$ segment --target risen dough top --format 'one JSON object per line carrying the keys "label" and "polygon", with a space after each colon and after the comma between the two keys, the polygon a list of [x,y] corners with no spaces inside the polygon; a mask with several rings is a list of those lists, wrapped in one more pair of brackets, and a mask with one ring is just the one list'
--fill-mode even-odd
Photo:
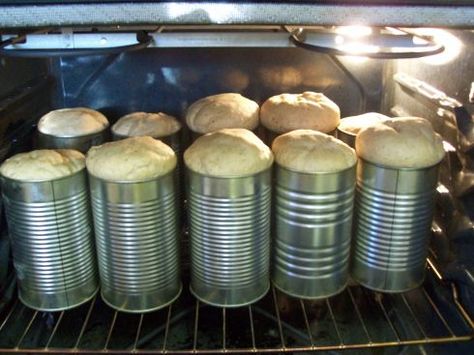
{"label": "risen dough top", "polygon": [[253,130],[259,125],[259,105],[255,102],[236,93],[224,93],[203,98],[195,102],[187,109],[186,118],[186,123],[191,130],[198,133],[207,133],[226,128],[243,128]]}
{"label": "risen dough top", "polygon": [[390,118],[390,117],[384,115],[379,113],[374,112],[371,112],[359,115],[347,117],[342,119],[341,120],[338,127],[339,130],[345,132],[356,135],[361,129],[371,125]]}
{"label": "risen dough top", "polygon": [[54,110],[43,116],[38,123],[38,130],[42,133],[60,137],[76,137],[100,132],[109,126],[109,122],[105,116],[99,112],[88,108],[80,107],[75,108],[69,108]]}
{"label": "risen dough top", "polygon": [[356,141],[355,145],[358,156],[370,162],[386,166],[397,168],[419,168],[431,166],[441,161],[444,156],[444,151],[441,137],[434,131],[429,121],[425,119],[416,117],[406,117],[402,118],[390,119],[374,124],[359,131],[356,137]]}
{"label": "risen dough top", "polygon": [[336,103],[332,101],[323,94],[308,91],[301,94],[288,94],[286,93],[274,96],[266,100],[261,108],[260,114],[261,124],[271,131],[278,133],[284,133],[298,129],[311,129],[327,133],[332,131],[338,126],[340,119],[340,110]]}
{"label": "risen dough top", "polygon": [[0,173],[4,176],[11,179],[23,181],[47,181],[64,177],[74,174],[85,167],[85,158],[83,154],[76,150],[64,149],[59,149],[55,150],[35,150],[30,152],[17,154],[5,161],[0,168]]}
{"label": "risen dough top", "polygon": [[142,137],[134,137],[107,143],[90,149],[87,154],[86,163],[89,173],[96,177],[110,181],[137,181],[149,179],[161,176],[166,174],[174,169],[177,163],[177,159],[173,150],[168,146],[160,141],[147,136]]}
{"label": "risen dough top", "polygon": [[354,150],[341,141],[329,135],[313,130],[296,130],[279,136],[273,141],[272,148],[277,163],[281,166],[293,171],[308,173],[333,172],[340,171],[355,165],[357,158]]}
{"label": "risen dough top", "polygon": [[113,133],[123,136],[149,136],[157,138],[171,135],[179,131],[181,127],[180,121],[179,123],[175,117],[160,112],[158,113],[135,112],[121,117],[112,127]]}
{"label": "risen dough top", "polygon": [[226,177],[246,175],[251,175],[265,170],[271,166],[273,161],[273,155],[271,151],[255,134],[248,130],[244,129],[223,129],[200,137],[184,152],[184,160],[187,167],[193,171],[204,175],[220,177]]}

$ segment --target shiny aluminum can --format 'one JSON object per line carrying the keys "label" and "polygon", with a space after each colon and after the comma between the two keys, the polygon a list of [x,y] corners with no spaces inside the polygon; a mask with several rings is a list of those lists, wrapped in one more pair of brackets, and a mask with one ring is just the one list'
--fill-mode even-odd
{"label": "shiny aluminum can", "polygon": [[74,149],[86,154],[89,149],[93,146],[100,145],[108,141],[109,137],[108,126],[101,131],[96,133],[79,136],[64,137],[47,134],[37,131],[37,144],[36,144],[39,149]]}
{"label": "shiny aluminum can", "polygon": [[355,149],[355,142],[356,134],[343,130],[338,127],[336,130],[336,138],[337,138],[345,143],[350,146],[350,147]]}
{"label": "shiny aluminum can", "polygon": [[[175,153],[178,161],[175,173],[177,177],[176,182],[176,191],[179,195],[182,186],[181,181],[183,180],[182,175],[182,132],[182,128],[180,130],[171,135],[159,137],[160,136],[152,136],[152,138],[159,140],[171,147],[171,148]],[[112,132],[113,140],[119,140],[131,137],[133,136],[122,135]]]}
{"label": "shiny aluminum can", "polygon": [[10,179],[2,176],[3,197],[12,246],[13,259],[17,277],[20,300],[28,307],[43,311],[58,311],[72,308],[86,302],[93,297],[98,289],[98,281],[87,185],[87,176],[84,169],[74,174],[61,178],[47,181],[27,182]]}
{"label": "shiny aluminum can", "polygon": [[428,242],[433,212],[435,191],[438,179],[438,170],[439,164],[424,168],[399,169],[382,166],[359,159],[357,174],[357,183],[355,229],[352,258],[351,272],[353,279],[368,288],[382,292],[403,292],[417,287],[423,282],[426,258],[428,251]]}
{"label": "shiny aluminum can", "polygon": [[247,305],[257,301],[265,295],[269,288],[271,192],[271,169],[253,175],[238,177],[211,177],[199,174],[187,169],[188,186],[187,195],[188,199],[191,254],[191,292],[201,301],[211,305],[223,307],[235,307]]}
{"label": "shiny aluminum can", "polygon": [[328,297],[341,292],[346,286],[348,279],[356,168],[355,165],[339,172],[319,173],[302,173],[289,170],[279,165],[275,165],[274,229],[272,279],[274,285],[283,292],[294,297],[309,299],[318,299]]}
{"label": "shiny aluminum can", "polygon": [[101,286],[101,294],[104,301],[113,308],[126,312],[146,312],[158,309],[170,304],[179,296],[182,287],[180,279],[178,234],[174,175],[174,171],[160,177],[136,182],[116,182],[106,181],[89,174],[91,194]]}
{"label": "shiny aluminum can", "polygon": [[[180,130],[171,135],[159,137],[157,136],[152,136],[152,138],[159,140],[171,147],[171,149],[175,152],[177,159],[177,165],[175,171],[175,194],[178,202],[178,206],[183,206],[184,202],[184,192],[183,183],[184,179],[182,169],[183,164],[182,151],[182,128]],[[128,138],[133,136],[122,135],[112,132],[113,140],[119,140]],[[183,220],[184,218],[184,210],[183,212]]]}

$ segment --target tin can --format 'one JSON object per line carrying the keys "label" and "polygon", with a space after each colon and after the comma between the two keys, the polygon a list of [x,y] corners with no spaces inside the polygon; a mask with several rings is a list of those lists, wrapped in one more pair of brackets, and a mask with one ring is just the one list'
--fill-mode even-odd
{"label": "tin can", "polygon": [[187,169],[188,185],[187,195],[188,199],[191,254],[191,291],[198,299],[207,304],[224,307],[236,307],[250,304],[262,298],[268,291],[270,284],[269,277],[271,190],[271,169],[253,175],[238,177],[211,177],[199,174]]}
{"label": "tin can", "polygon": [[337,138],[345,143],[350,146],[350,147],[355,149],[355,139],[357,134],[347,131],[340,129],[340,127],[339,126],[336,130],[336,138]]}
{"label": "tin can", "polygon": [[174,171],[160,177],[143,181],[129,182],[116,182],[106,181],[89,174],[91,194],[101,286],[101,294],[104,301],[113,308],[126,312],[148,312],[167,306],[179,296],[182,287],[180,279],[178,235]]}
{"label": "tin can", "polygon": [[289,170],[276,164],[274,209],[275,231],[273,242],[273,256],[272,281],[277,288],[291,296],[308,299],[316,299],[328,297],[338,293],[344,289],[348,281],[352,221],[354,198],[356,167],[354,166],[338,172],[322,173],[302,173]]}
{"label": "tin can", "polygon": [[[184,178],[182,168],[183,163],[182,152],[182,128],[180,130],[171,135],[159,137],[160,136],[152,136],[152,138],[159,140],[171,147],[171,149],[175,152],[177,159],[177,165],[175,171],[175,192],[176,198],[178,202],[178,206],[184,206],[184,191],[183,184]],[[113,140],[119,140],[128,138],[133,136],[120,135],[112,131]],[[183,210],[183,220],[185,214]]]}
{"label": "tin can", "polygon": [[433,213],[435,191],[438,179],[438,170],[439,164],[424,168],[400,169],[382,166],[359,159],[357,174],[357,186],[354,243],[353,247],[351,273],[355,280],[368,288],[383,292],[403,292],[418,287],[424,280],[425,263],[428,251],[428,241]]}
{"label": "tin can", "polygon": [[27,182],[10,179],[2,176],[3,196],[12,247],[14,265],[17,277],[20,300],[28,307],[43,311],[58,311],[72,308],[86,302],[94,296],[98,288],[98,281],[87,185],[87,177],[84,169],[74,174],[61,178],[47,181]]}
{"label": "tin can", "polygon": [[90,134],[80,136],[76,136],[64,137],[47,134],[37,131],[37,147],[41,149],[74,149],[79,151],[85,154],[93,146],[101,145],[106,142],[109,138],[108,127],[105,127],[102,131]]}

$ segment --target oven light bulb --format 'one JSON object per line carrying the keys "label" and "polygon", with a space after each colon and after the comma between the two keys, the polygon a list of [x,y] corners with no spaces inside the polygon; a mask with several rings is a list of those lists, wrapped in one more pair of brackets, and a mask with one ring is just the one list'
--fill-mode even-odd
{"label": "oven light bulb", "polygon": [[368,44],[360,42],[350,42],[352,43],[347,43],[340,46],[339,49],[347,53],[355,55],[362,55],[365,53],[376,53],[381,49],[377,46]]}
{"label": "oven light bulb", "polygon": [[353,26],[341,26],[336,29],[336,33],[340,34],[341,35],[353,38],[359,38],[368,36],[372,34],[372,28],[368,26],[355,25]]}
{"label": "oven light bulb", "polygon": [[432,38],[435,42],[441,44],[445,47],[444,51],[438,54],[421,58],[424,63],[431,65],[443,65],[448,63],[454,60],[458,57],[462,50],[463,46],[462,42],[454,35],[446,30],[430,28],[420,28],[416,29],[413,29],[412,32],[421,36],[428,36]]}

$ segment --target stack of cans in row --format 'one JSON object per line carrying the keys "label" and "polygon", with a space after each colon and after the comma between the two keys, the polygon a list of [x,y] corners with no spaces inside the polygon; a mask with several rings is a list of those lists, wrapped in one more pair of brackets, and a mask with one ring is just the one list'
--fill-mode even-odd
{"label": "stack of cans in row", "polygon": [[[434,147],[433,160],[421,164],[406,162],[401,166],[378,161],[363,151],[378,150],[376,145],[369,149],[361,143],[357,176],[358,193],[354,236],[351,232],[356,171],[356,158],[352,149],[334,138],[316,131],[302,130],[280,136],[272,143],[276,161],[272,183],[273,153],[252,132],[242,129],[226,129],[200,137],[186,152],[188,214],[191,245],[191,290],[201,301],[217,306],[234,307],[252,303],[264,296],[270,286],[270,256],[271,192],[275,195],[273,206],[274,215],[272,279],[276,287],[293,296],[314,299],[332,296],[347,285],[352,238],[352,276],[361,284],[380,291],[397,292],[416,287],[422,280],[432,205],[431,201],[437,178],[437,166],[442,157],[442,145],[439,139],[428,143]],[[103,299],[114,308],[130,312],[144,312],[163,307],[178,297],[181,289],[179,269],[179,233],[176,199],[176,154],[163,144],[158,149],[152,138],[134,138],[92,149],[88,155],[89,182]],[[56,151],[67,168],[58,176],[39,178],[36,173],[26,179],[10,174],[2,167],[4,193],[21,298],[25,304],[37,309],[55,310],[73,307],[91,298],[98,286],[87,200],[87,182],[84,163],[72,163],[71,153]],[[428,122],[418,119],[397,120],[401,126],[416,131],[416,125],[430,128]],[[151,174],[146,167],[157,161],[160,167]],[[42,158],[32,151],[28,159],[38,161]],[[16,172],[15,159],[10,159],[11,171]],[[367,130],[367,142],[372,140],[374,132]],[[138,158],[140,167],[126,163]],[[127,144],[126,154],[116,149]],[[336,148],[341,152],[338,159],[332,153]],[[143,161],[147,151],[153,157]]]}

